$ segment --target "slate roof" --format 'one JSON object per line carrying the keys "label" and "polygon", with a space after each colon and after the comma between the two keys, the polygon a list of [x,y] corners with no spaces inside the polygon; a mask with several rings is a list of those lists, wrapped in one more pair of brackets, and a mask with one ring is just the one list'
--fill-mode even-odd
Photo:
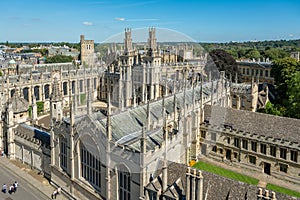
{"label": "slate roof", "polygon": [[15,128],[15,132],[16,131],[26,137],[25,138],[29,139],[27,140],[34,139],[39,140],[43,145],[50,146],[50,134],[44,131],[29,125],[25,124],[20,124]]}
{"label": "slate roof", "polygon": [[[186,185],[186,174],[187,166],[183,164],[172,162],[168,162],[167,173],[168,177],[167,179],[167,183],[168,189],[164,191],[163,190],[164,195],[169,196],[176,196],[181,197],[185,195]],[[162,166],[163,162],[161,161],[162,160],[158,161],[158,166],[157,170],[153,176],[153,181],[150,181],[147,186],[144,186],[147,188],[154,191],[158,191],[163,188],[162,187]]]}
{"label": "slate roof", "polygon": [[205,105],[204,110],[204,116],[206,121],[209,121],[209,124],[216,125],[220,127],[224,127],[224,123],[231,124],[233,129],[235,129],[247,132],[251,134],[255,134],[267,136],[275,138],[282,139],[286,140],[290,142],[298,142],[300,145],[300,120],[291,118],[277,116],[266,114],[235,109],[216,106]]}
{"label": "slate roof", "polygon": [[[143,125],[146,126],[147,116],[147,105],[142,105],[135,108],[131,108],[125,111],[111,115],[112,137],[113,141],[118,143],[124,145],[128,146],[137,151],[140,151],[140,140],[142,133],[142,129]],[[163,99],[159,99],[150,103],[150,118],[151,130],[147,132],[147,151],[152,150],[157,146],[161,145],[163,141],[163,133],[162,129],[163,125],[162,114],[162,103]],[[97,112],[92,114],[91,118],[95,121],[101,131],[102,134],[106,134],[106,123],[107,119],[102,115]],[[169,96],[165,98],[166,115],[174,112],[174,96]],[[184,96],[183,92],[176,94],[176,109],[183,109]],[[193,91],[192,89],[186,89],[186,105],[190,106],[192,105]],[[204,98],[209,96],[210,92],[209,88],[210,84],[209,83],[203,86]],[[200,100],[200,88],[196,87],[194,90],[195,95],[194,96],[195,100]],[[80,123],[80,121],[86,117],[82,116],[75,119],[76,123]],[[67,118],[65,121],[68,122]]]}

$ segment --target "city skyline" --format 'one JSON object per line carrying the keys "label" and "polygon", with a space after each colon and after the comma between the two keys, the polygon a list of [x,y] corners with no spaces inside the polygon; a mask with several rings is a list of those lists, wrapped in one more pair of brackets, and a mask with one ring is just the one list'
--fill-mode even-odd
{"label": "city skyline", "polygon": [[279,0],[272,1],[268,0],[262,2],[258,1],[215,1],[212,3],[208,1],[189,1],[188,3],[180,1],[172,1],[168,0],[162,1],[149,0],[145,1],[130,1],[124,2],[119,0],[111,1],[88,0],[84,1],[80,0],[66,1],[61,2],[57,1],[51,1],[47,2],[34,0],[14,0],[1,2],[1,10],[0,14],[1,20],[0,25],[2,29],[0,36],[0,42],[59,42],[63,41],[68,42],[79,42],[79,35],[83,34],[97,42],[103,42],[112,36],[121,32],[128,27],[134,29],[140,28],[155,27],[163,29],[174,30],[188,36],[198,42],[219,42],[240,41],[294,39],[300,39],[300,27],[296,26],[300,18],[300,3],[295,0],[291,0],[287,1]]}

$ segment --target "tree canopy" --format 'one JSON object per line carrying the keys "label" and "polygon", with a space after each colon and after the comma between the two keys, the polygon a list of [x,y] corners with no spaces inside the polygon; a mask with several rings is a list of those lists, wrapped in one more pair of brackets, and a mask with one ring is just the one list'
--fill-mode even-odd
{"label": "tree canopy", "polygon": [[278,59],[273,62],[272,70],[271,71],[271,75],[274,77],[277,88],[278,95],[277,102],[282,104],[286,104],[286,100],[288,99],[287,93],[288,85],[289,80],[290,80],[295,72],[300,71],[300,64],[295,59],[291,58],[287,57],[289,58]]}
{"label": "tree canopy", "polygon": [[294,51],[300,51],[300,39],[296,40],[283,40],[271,41],[241,42],[218,43],[200,43],[200,45],[204,47],[205,50],[209,52],[215,49],[220,49],[224,50],[230,54],[236,59],[254,59],[252,58],[263,60],[263,58],[267,59],[268,58],[273,61],[273,60],[286,57],[289,57],[290,53]]}
{"label": "tree canopy", "polygon": [[62,63],[71,62],[73,61],[73,57],[71,56],[59,55],[55,55],[51,57],[47,57],[46,59],[46,63]]}
{"label": "tree canopy", "polygon": [[288,88],[287,92],[288,96],[288,100],[287,115],[291,117],[299,118],[300,120],[300,71],[298,71],[294,73],[288,82]]}
{"label": "tree canopy", "polygon": [[225,71],[225,76],[228,78],[230,78],[230,74],[234,77],[236,73],[240,74],[238,70],[238,66],[236,61],[235,60],[230,54],[225,51],[220,49],[215,49],[217,50],[212,50],[209,54],[209,56],[207,64],[205,67],[205,71],[207,72],[211,71],[213,75],[214,74],[218,74],[218,72],[223,71]]}
{"label": "tree canopy", "polygon": [[281,115],[289,117],[298,118],[300,119],[300,111],[299,113],[300,107],[300,62],[292,58],[282,58],[274,61],[271,73],[275,80],[277,95],[275,105],[269,104],[266,105],[265,109],[259,111],[270,114]]}

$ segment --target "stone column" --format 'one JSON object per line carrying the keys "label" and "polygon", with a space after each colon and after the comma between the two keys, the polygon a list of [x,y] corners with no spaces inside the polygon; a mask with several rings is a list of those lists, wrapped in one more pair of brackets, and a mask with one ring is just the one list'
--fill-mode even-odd
{"label": "stone column", "polygon": [[276,156],[275,154],[276,158],[280,157],[280,149],[277,145],[276,148]]}
{"label": "stone column", "polygon": [[[77,160],[75,161],[77,161],[75,165],[76,165],[75,167],[77,170],[75,174],[75,178],[81,177],[81,156],[82,156],[80,152],[81,152],[80,147],[80,141],[76,142],[78,143],[75,143],[76,154],[75,157]],[[98,181],[101,182],[101,180]]]}
{"label": "stone column", "polygon": [[241,104],[241,100],[240,96],[237,95],[236,104],[237,110],[240,110]]}
{"label": "stone column", "polygon": [[270,155],[270,145],[268,143],[266,146],[266,155]]}
{"label": "stone column", "polygon": [[146,71],[145,67],[146,67],[144,63],[142,73],[142,102],[145,102],[146,98],[145,97],[145,91],[146,91],[145,87],[147,86],[146,81],[146,73],[145,69]]}
{"label": "stone column", "polygon": [[[56,161],[54,161],[56,164],[56,162],[57,160],[57,168],[58,167],[61,171],[62,169],[61,168],[60,161],[61,163],[60,158],[58,153],[58,157],[55,156],[54,160],[55,160],[56,160]],[[56,152],[58,152],[56,151],[60,152],[60,137],[55,137],[57,138],[57,142],[56,149],[53,150]]]}
{"label": "stone column", "polygon": [[192,177],[191,186],[191,191],[192,189],[191,194],[191,200],[196,199],[196,194],[197,178],[197,170],[195,169],[193,169],[191,179]]}
{"label": "stone column", "polygon": [[34,169],[34,152],[35,151],[31,150],[31,169]]}
{"label": "stone column", "polygon": [[251,140],[248,140],[248,151],[252,150],[251,149]]}
{"label": "stone column", "polygon": [[32,88],[30,85],[28,88],[28,100],[29,104],[32,104]]}
{"label": "stone column", "polygon": [[22,162],[24,165],[24,146],[22,144],[21,148]]}
{"label": "stone column", "polygon": [[190,169],[191,171],[190,167],[188,167],[186,173],[186,189],[185,194],[186,192],[186,200],[190,200],[190,175],[191,173]]}
{"label": "stone column", "polygon": [[44,103],[45,101],[45,95],[44,86],[42,83],[41,88],[41,92],[42,90],[41,94],[42,98],[41,99]]}
{"label": "stone column", "polygon": [[232,96],[230,94],[227,98],[227,107],[228,105],[231,109],[232,107]]}
{"label": "stone column", "polygon": [[158,98],[160,93],[160,89],[159,84],[155,84],[154,88],[155,86],[155,96],[154,97],[156,101],[157,99]]}
{"label": "stone column", "polygon": [[122,85],[123,81],[123,72],[122,67],[120,67],[120,71],[119,84],[119,103],[118,101],[119,105],[119,108],[122,108],[122,101],[123,103],[122,98],[124,98],[123,95],[123,83]]}
{"label": "stone column", "polygon": [[43,97],[42,96],[43,91],[42,90],[42,86],[39,86],[39,101],[42,101]]}
{"label": "stone column", "polygon": [[261,153],[261,143],[257,142],[257,153]]}
{"label": "stone column", "polygon": [[155,90],[154,85],[151,84],[150,87],[150,95],[149,99],[151,100],[154,99],[154,88]]}
{"label": "stone column", "polygon": [[[3,121],[0,121],[0,149],[4,151],[3,146],[4,146],[3,143]],[[2,113],[2,111],[0,110],[1,115]]]}
{"label": "stone column", "polygon": [[197,200],[202,200],[203,198],[203,177],[201,171],[198,170],[197,173],[197,179],[196,177],[197,185],[197,192],[196,190],[197,196]]}
{"label": "stone column", "polygon": [[291,154],[290,150],[288,148],[287,151],[286,160],[290,160]]}

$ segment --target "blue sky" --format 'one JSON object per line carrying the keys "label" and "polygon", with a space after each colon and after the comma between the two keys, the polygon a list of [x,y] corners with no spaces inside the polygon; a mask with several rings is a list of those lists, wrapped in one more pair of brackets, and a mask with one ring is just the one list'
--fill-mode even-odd
{"label": "blue sky", "polygon": [[237,1],[233,0],[224,1],[218,0],[213,1],[205,0],[180,1],[176,0],[158,0],[134,1],[114,0],[110,1],[98,0],[1,0],[0,7],[0,41],[18,42],[61,41],[74,42],[78,42],[81,34],[85,34],[87,39],[92,39],[96,42],[101,42],[113,35],[124,31],[126,27],[133,28],[141,28],[153,26],[159,28],[163,28],[172,29],[185,34],[197,41],[206,42],[218,42],[264,40],[293,39],[300,39],[300,0],[241,0]]}

